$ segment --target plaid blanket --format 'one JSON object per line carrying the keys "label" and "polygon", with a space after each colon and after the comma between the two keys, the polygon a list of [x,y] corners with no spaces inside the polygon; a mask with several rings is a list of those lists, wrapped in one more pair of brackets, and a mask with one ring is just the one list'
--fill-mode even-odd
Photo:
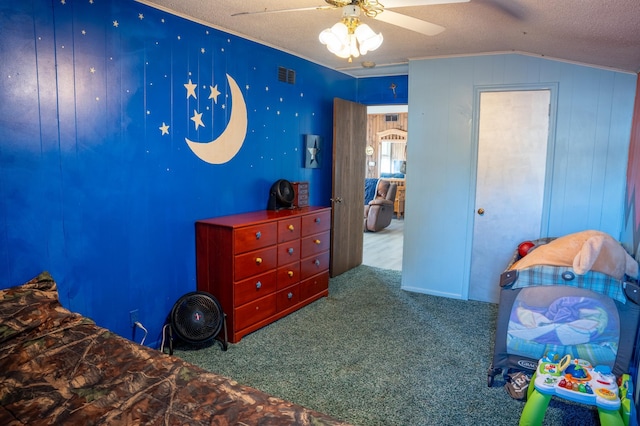
{"label": "plaid blanket", "polygon": [[541,265],[517,271],[519,276],[511,288],[524,288],[534,286],[567,286],[587,289],[607,296],[622,303],[626,303],[627,299],[624,293],[622,282],[608,275],[598,272],[590,271],[583,275],[578,275],[569,267],[562,267]]}

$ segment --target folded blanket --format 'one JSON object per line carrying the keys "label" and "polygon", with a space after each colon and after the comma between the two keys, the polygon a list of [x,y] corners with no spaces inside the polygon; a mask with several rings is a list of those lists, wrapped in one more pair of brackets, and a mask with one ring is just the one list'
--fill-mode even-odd
{"label": "folded blanket", "polygon": [[523,269],[540,265],[563,266],[572,267],[575,273],[582,275],[591,270],[603,273],[622,281],[625,274],[636,279],[638,275],[638,264],[614,238],[603,232],[592,230],[588,230],[557,238],[546,244],[535,247],[524,257],[513,264],[510,269]]}

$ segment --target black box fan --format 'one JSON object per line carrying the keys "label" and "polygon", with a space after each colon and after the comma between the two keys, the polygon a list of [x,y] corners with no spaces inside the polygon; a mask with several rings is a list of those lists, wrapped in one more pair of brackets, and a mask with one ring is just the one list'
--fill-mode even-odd
{"label": "black box fan", "polygon": [[292,208],[295,197],[295,192],[293,186],[289,180],[281,179],[275,182],[271,187],[269,193],[269,199],[267,209],[270,210],[278,210],[286,208]]}
{"label": "black box fan", "polygon": [[[180,340],[193,345],[203,345],[213,340],[221,331],[224,327],[224,336],[222,342],[222,348],[225,352],[228,348],[227,335],[226,316],[223,311],[221,306],[217,299],[209,293],[202,291],[194,291],[186,294],[179,298],[172,308],[169,318],[169,322],[165,327],[169,327],[169,345],[170,355],[173,355],[173,332]],[[163,332],[163,342],[164,340],[164,330]]]}

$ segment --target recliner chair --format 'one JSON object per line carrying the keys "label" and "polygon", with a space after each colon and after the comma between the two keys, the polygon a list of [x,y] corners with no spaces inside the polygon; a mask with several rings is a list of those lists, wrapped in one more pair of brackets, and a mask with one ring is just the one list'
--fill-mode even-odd
{"label": "recliner chair", "polygon": [[377,232],[389,226],[393,217],[394,211],[394,203],[396,195],[397,185],[387,180],[380,179],[377,184],[375,196],[369,203],[364,206],[364,231]]}

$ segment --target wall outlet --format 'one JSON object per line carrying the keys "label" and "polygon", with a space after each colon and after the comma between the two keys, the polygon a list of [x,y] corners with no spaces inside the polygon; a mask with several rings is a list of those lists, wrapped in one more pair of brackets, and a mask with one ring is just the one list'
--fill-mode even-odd
{"label": "wall outlet", "polygon": [[131,327],[135,327],[135,322],[138,322],[139,320],[139,310],[137,309],[130,311],[130,323]]}

